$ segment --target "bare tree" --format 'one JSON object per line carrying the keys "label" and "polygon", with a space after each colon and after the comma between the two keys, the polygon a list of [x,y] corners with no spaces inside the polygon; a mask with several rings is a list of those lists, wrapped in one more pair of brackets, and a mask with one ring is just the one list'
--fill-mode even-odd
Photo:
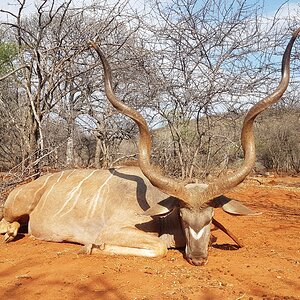
{"label": "bare tree", "polygon": [[[273,74],[278,74],[279,65],[276,60],[274,67],[270,57],[278,51],[281,56],[283,51],[282,46],[290,32],[287,26],[277,26],[278,20],[274,19],[268,26],[263,22],[262,9],[257,3],[250,5],[245,1],[239,1],[233,0],[229,2],[208,0],[200,3],[196,1],[174,0],[165,5],[161,2],[156,1],[156,23],[147,25],[148,30],[154,34],[149,37],[145,47],[150,49],[152,60],[145,68],[152,74],[152,88],[158,91],[152,98],[157,111],[171,132],[172,142],[168,141],[171,153],[167,156],[174,160],[179,169],[173,169],[173,173],[182,177],[191,177],[195,175],[206,175],[223,167],[227,167],[231,160],[232,156],[238,156],[240,152],[239,139],[236,126],[240,126],[240,115],[249,104],[255,102],[273,88],[277,79]],[[223,131],[220,125],[225,118],[229,123]],[[228,130],[229,125],[233,130]]]}
{"label": "bare tree", "polygon": [[[95,1],[83,7],[75,6],[74,1],[40,1],[30,15],[25,14],[26,0],[20,0],[17,14],[9,12],[10,18],[1,25],[1,39],[3,43],[16,46],[17,55],[11,62],[11,68],[0,74],[1,81],[0,116],[1,138],[2,168],[10,168],[19,163],[25,173],[30,167],[36,173],[41,165],[62,168],[68,166],[109,166],[122,157],[134,156],[135,128],[122,117],[113,114],[103,97],[103,84],[98,79],[98,65],[94,63],[93,54],[87,47],[87,41],[96,38],[109,57],[114,74],[115,89],[120,98],[141,112],[153,128],[155,139],[153,157],[168,173],[184,178],[203,177],[227,168],[231,163],[241,156],[239,133],[242,113],[252,102],[256,102],[274,88],[277,83],[279,61],[275,55],[281,56],[291,30],[299,21],[299,16],[289,17],[283,22],[279,17],[269,20],[263,19],[263,9],[257,2],[249,5],[247,1],[232,0],[228,2],[207,0],[203,2],[183,0],[175,0],[166,2],[151,1],[151,10],[137,14],[128,1]],[[299,64],[292,70],[291,87],[280,105],[286,107],[299,105]],[[300,55],[296,44],[294,60]]]}
{"label": "bare tree", "polygon": [[86,7],[79,8],[72,6],[72,1],[40,1],[31,15],[24,15],[24,9],[26,5],[26,0],[22,0],[17,14],[9,13],[12,19],[4,23],[8,37],[18,45],[19,53],[18,58],[19,64],[29,66],[23,69],[18,98],[22,98],[22,109],[18,112],[22,143],[22,152],[23,170],[28,166],[33,166],[38,170],[40,159],[53,149],[47,149],[46,145],[54,144],[51,142],[47,143],[45,135],[47,131],[45,118],[64,119],[68,134],[66,138],[66,165],[74,165],[74,147],[75,128],[80,116],[89,114],[88,99],[95,89],[95,74],[93,70],[94,66],[90,62],[90,50],[87,50],[87,41],[96,36],[101,36],[105,44],[114,43],[117,52],[125,44],[131,35],[138,27],[138,22],[133,26],[134,13],[131,17],[132,22],[128,25],[128,11],[123,12],[127,2],[111,5],[105,1]]}

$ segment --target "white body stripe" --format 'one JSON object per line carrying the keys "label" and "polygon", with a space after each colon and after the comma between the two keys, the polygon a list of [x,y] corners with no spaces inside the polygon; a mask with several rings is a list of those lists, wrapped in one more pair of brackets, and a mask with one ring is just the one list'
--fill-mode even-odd
{"label": "white body stripe", "polygon": [[84,182],[96,172],[97,170],[92,171],[87,177],[80,181],[76,187],[72,189],[73,190],[69,193],[69,197],[66,200],[64,204],[60,209],[60,210],[55,213],[54,217],[59,215],[59,214],[63,212],[63,211],[71,201],[74,201],[73,205],[65,212],[61,215],[61,217],[73,210],[77,203],[81,192],[78,193],[74,199],[74,194],[78,191],[83,183]]}
{"label": "white body stripe", "polygon": [[[50,174],[47,178],[44,183],[40,188],[36,190],[33,196],[33,198],[34,200],[36,196],[39,191],[40,191],[47,185],[48,181],[54,174]],[[30,213],[34,208],[35,208],[36,204],[37,203],[32,202],[29,208]]]}
{"label": "white body stripe", "polygon": [[15,202],[16,203],[18,203],[16,200],[22,189],[22,187],[20,187],[16,194],[15,194],[12,203],[11,201],[11,206],[12,212],[14,209]]}
{"label": "white body stripe", "polygon": [[101,193],[103,189],[107,184],[112,177],[113,177],[114,173],[113,171],[112,173],[99,188],[97,192],[91,200],[88,208],[86,217],[84,218],[87,220],[93,216],[97,207],[97,206],[99,199]]}
{"label": "white body stripe", "polygon": [[62,171],[61,174],[57,180],[51,187],[47,193],[44,199],[43,199],[44,201],[43,202],[41,201],[40,200],[39,205],[41,202],[41,207],[39,207],[39,210],[43,210],[44,207],[46,202],[49,195],[53,189],[56,183],[58,183],[62,177],[64,173],[64,171]]}

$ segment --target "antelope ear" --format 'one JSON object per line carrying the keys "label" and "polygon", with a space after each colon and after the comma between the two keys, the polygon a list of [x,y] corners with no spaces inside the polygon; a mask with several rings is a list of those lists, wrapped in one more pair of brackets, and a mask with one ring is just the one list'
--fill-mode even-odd
{"label": "antelope ear", "polygon": [[222,196],[215,198],[212,202],[212,206],[215,207],[222,207],[223,210],[227,213],[235,215],[259,215],[263,213],[259,212],[256,212],[251,209],[247,207],[241,203],[239,201],[228,198],[222,195]]}
{"label": "antelope ear", "polygon": [[238,201],[234,200],[230,200],[230,201],[223,205],[222,208],[224,211],[230,214],[239,215],[260,215],[263,213],[254,211],[253,210],[247,207]]}
{"label": "antelope ear", "polygon": [[170,213],[176,207],[178,207],[178,201],[176,198],[170,197],[168,198],[163,200],[152,206],[143,213],[143,215],[153,216],[166,215]]}

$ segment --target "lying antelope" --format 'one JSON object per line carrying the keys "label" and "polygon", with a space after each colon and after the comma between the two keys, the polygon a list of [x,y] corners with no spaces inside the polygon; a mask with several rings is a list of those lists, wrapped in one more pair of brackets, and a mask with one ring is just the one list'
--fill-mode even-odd
{"label": "lying antelope", "polygon": [[103,170],[69,170],[43,176],[34,181],[14,189],[7,198],[4,208],[4,217],[0,224],[0,230],[6,242],[12,241],[17,234],[21,222],[29,218],[28,229],[29,234],[38,239],[59,242],[66,241],[84,244],[84,252],[90,253],[97,249],[107,253],[138,255],[151,257],[164,256],[169,248],[185,247],[186,258],[192,265],[202,265],[207,262],[211,225],[213,223],[234,238],[222,225],[213,218],[214,208],[221,207],[230,214],[256,214],[243,205],[222,195],[242,182],[251,170],[255,161],[255,149],[253,129],[253,123],[257,115],[281,98],[288,85],[290,73],[289,67],[291,50],[300,28],[293,33],[283,56],[281,82],[273,93],[253,106],[246,115],[243,125],[241,136],[244,153],[244,161],[242,167],[233,173],[217,179],[208,184],[184,184],[176,180],[163,176],[150,162],[151,138],[147,124],[139,113],[118,100],[113,92],[110,66],[100,49],[94,42],[90,43],[100,57],[104,70],[105,91],[108,99],[117,110],[134,120],[138,126],[140,134],[139,151],[139,167],[125,166]]}

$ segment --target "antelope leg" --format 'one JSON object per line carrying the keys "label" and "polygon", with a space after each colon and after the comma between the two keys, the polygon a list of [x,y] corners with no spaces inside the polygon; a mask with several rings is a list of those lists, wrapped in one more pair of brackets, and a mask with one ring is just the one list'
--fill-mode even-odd
{"label": "antelope leg", "polygon": [[92,249],[92,253],[97,252],[101,252],[109,254],[113,254],[130,255],[148,257],[162,257],[166,255],[167,251],[167,245],[161,239],[156,236],[147,233],[135,228],[131,227],[126,227],[110,233],[109,238],[102,235],[102,236],[97,239],[93,245]]}

